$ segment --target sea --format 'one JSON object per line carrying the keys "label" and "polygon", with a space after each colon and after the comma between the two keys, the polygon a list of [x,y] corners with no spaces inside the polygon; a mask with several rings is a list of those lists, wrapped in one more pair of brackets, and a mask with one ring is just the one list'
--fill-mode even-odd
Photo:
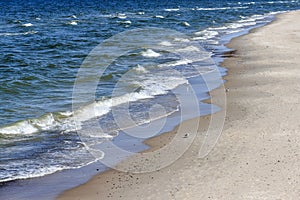
{"label": "sea", "polygon": [[[276,14],[299,9],[300,0],[273,1],[265,0],[197,0],[175,1],[105,0],[54,0],[50,1],[40,0],[0,0],[0,174],[0,197],[15,184],[25,184],[27,180],[32,180],[69,170],[80,170],[108,156],[113,157],[102,152],[100,156],[92,155],[89,150],[91,144],[113,141],[117,144],[134,152],[138,152],[149,148],[141,142],[153,135],[138,132],[133,136],[136,140],[129,142],[124,130],[134,127],[144,127],[156,120],[172,118],[172,124],[164,123],[159,130],[155,130],[156,135],[173,128],[184,120],[202,115],[218,112],[221,108],[216,105],[209,105],[202,101],[210,98],[209,91],[223,84],[222,76],[226,75],[226,69],[219,66],[226,52],[231,51],[224,46],[233,38],[247,33],[252,29],[265,25],[274,20]],[[178,87],[194,90],[198,108],[186,116],[182,117],[183,104]],[[214,71],[220,74],[208,84],[202,77]]]}

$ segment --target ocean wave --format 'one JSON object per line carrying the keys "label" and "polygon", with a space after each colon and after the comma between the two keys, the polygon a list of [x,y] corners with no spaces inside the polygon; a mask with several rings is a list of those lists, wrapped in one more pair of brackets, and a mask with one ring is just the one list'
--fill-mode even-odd
{"label": "ocean wave", "polygon": [[191,25],[187,22],[182,22],[182,25],[188,27]]}
{"label": "ocean wave", "polygon": [[245,2],[241,4],[245,5],[255,5],[257,3],[255,2]]}
{"label": "ocean wave", "polygon": [[138,64],[137,66],[132,69],[139,73],[141,72],[142,73],[147,73],[148,71],[146,68]]}
{"label": "ocean wave", "polygon": [[25,35],[29,35],[38,33],[38,31],[27,31],[29,32],[15,33],[0,33],[0,36],[14,36]]}
{"label": "ocean wave", "polygon": [[147,49],[146,51],[142,51],[141,54],[143,56],[149,58],[155,58],[160,56],[160,54],[156,52],[151,49]]}
{"label": "ocean wave", "polygon": [[167,9],[164,9],[164,11],[170,12],[175,11],[179,11],[181,9],[177,8],[171,8]]}
{"label": "ocean wave", "polygon": [[272,4],[282,4],[286,3],[297,2],[295,1],[271,1],[267,2],[263,2],[261,3]]}
{"label": "ocean wave", "polygon": [[118,23],[128,25],[129,25],[133,23],[129,20],[125,20],[127,21],[118,21]]}
{"label": "ocean wave", "polygon": [[191,42],[189,39],[185,38],[174,38],[173,41],[178,42],[187,42],[185,43]]}
{"label": "ocean wave", "polygon": [[[276,15],[274,14],[282,13],[280,12],[271,12],[266,14],[260,15],[253,15],[249,17],[245,17],[247,18],[242,17],[242,19],[232,23],[228,23],[226,26],[220,27],[220,28],[225,30],[230,29],[233,31],[236,31],[233,29],[237,29],[254,26],[258,24],[258,23],[262,23],[266,22],[265,19],[269,17]],[[209,30],[213,30],[212,28]]]}
{"label": "ocean wave", "polygon": [[7,125],[0,128],[0,134],[7,135],[28,135],[38,133],[42,131],[64,131],[69,132],[77,130],[78,128],[75,123],[67,118],[73,115],[65,115],[62,113],[49,113],[37,118],[35,118],[27,119],[19,121],[18,122]]}
{"label": "ocean wave", "polygon": [[155,15],[154,18],[157,18],[164,19],[165,17],[161,15]]}
{"label": "ocean wave", "polygon": [[247,6],[240,6],[238,7],[225,7],[209,8],[194,8],[191,10],[206,11],[210,11],[223,10],[227,10],[242,9],[246,9],[249,7]]}
{"label": "ocean wave", "polygon": [[195,37],[192,38],[192,40],[197,40],[208,41],[212,40],[213,41],[217,41],[216,37],[220,35],[236,33],[241,31],[245,28],[252,27],[256,26],[259,23],[263,23],[267,22],[266,19],[274,15],[283,12],[271,12],[266,14],[260,15],[253,15],[249,17],[247,17],[239,16],[242,18],[239,20],[234,22],[228,23],[223,26],[217,27],[210,27],[204,30],[199,31],[194,33]]}
{"label": "ocean wave", "polygon": [[176,52],[201,52],[201,51],[198,47],[194,46],[190,45],[192,46],[188,46],[184,48],[181,48],[174,51]]}
{"label": "ocean wave", "polygon": [[122,19],[126,19],[127,18],[126,14],[122,13],[118,13],[116,16],[117,18]]}
{"label": "ocean wave", "polygon": [[34,25],[31,23],[24,23],[26,24],[22,24],[22,26],[26,27],[30,27]]}
{"label": "ocean wave", "polygon": [[159,43],[159,45],[166,46],[172,46],[173,44],[168,41],[163,41]]}
{"label": "ocean wave", "polygon": [[[5,135],[26,135],[35,134],[39,133],[43,131],[57,131],[64,133],[80,130],[82,127],[83,123],[94,118],[102,116],[109,113],[114,107],[130,102],[135,102],[142,99],[146,99],[153,98],[157,95],[162,95],[182,84],[188,83],[186,79],[178,77],[167,77],[162,74],[155,74],[149,76],[145,81],[142,77],[141,81],[132,81],[132,84],[137,85],[141,88],[139,91],[127,93],[120,96],[114,96],[110,98],[97,101],[82,107],[74,112],[69,111],[63,112],[53,113],[49,113],[37,118],[28,119],[24,120],[11,124],[5,126],[0,128],[0,134]],[[139,65],[133,70],[141,72],[146,72],[146,69]],[[180,64],[189,63],[187,62],[183,62]],[[102,137],[105,138],[105,135]]]}
{"label": "ocean wave", "polygon": [[193,40],[199,40],[197,39],[203,40],[210,39],[215,37],[220,34],[216,31],[210,30],[204,30],[202,31],[197,32],[193,33],[198,37],[194,37]]}
{"label": "ocean wave", "polygon": [[[91,119],[92,118],[102,116],[110,112],[112,108],[118,105],[129,102],[137,101],[141,99],[153,98],[156,95],[166,94],[168,90],[170,90],[181,84],[184,84],[186,80],[178,77],[168,77],[159,76],[155,77],[147,77],[147,79],[143,81],[139,81],[135,83],[143,89],[138,92],[134,92],[95,102],[84,107],[74,112],[49,113],[35,119],[28,119],[11,124],[0,128],[0,134],[8,134],[12,135],[25,134],[34,134],[43,131],[49,131],[53,130],[63,132],[75,131],[81,128],[81,124],[76,122],[83,122]],[[221,27],[213,27],[194,33],[195,37],[192,39],[197,39],[206,40],[211,39],[219,35],[221,32],[228,31],[232,32],[237,31],[246,26],[254,26],[259,21],[276,13],[271,13],[267,15],[254,15],[250,17],[242,19],[236,22],[230,23]],[[167,68],[191,64],[197,61],[197,59],[193,60],[183,59],[177,61],[161,64],[156,67]],[[182,43],[190,42],[190,40],[186,38],[173,38],[172,44],[170,41],[164,41],[159,44],[161,45],[168,46],[172,46],[174,42],[184,42]],[[142,56],[150,58],[160,57],[161,55],[151,49],[140,52]],[[198,52],[197,47],[191,46],[190,46],[176,50],[179,52]],[[144,66],[138,65],[132,69],[137,73],[147,73],[148,71]],[[27,32],[23,33],[4,33],[0,34],[6,36],[10,35],[29,34],[34,34],[37,32]]]}
{"label": "ocean wave", "polygon": [[173,67],[181,65],[185,65],[190,64],[194,62],[193,60],[183,59],[181,60],[180,60],[172,62],[161,64],[157,66],[161,68],[166,67]]}
{"label": "ocean wave", "polygon": [[76,26],[77,24],[78,26],[78,20],[74,20],[70,21],[65,24],[70,25]]}

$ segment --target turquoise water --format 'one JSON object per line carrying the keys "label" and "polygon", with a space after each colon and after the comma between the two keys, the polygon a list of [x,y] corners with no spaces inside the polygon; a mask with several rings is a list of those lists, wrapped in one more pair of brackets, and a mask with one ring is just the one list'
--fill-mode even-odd
{"label": "turquoise water", "polygon": [[[73,121],[76,111],[89,112],[87,107],[72,109],[74,84],[83,61],[97,45],[124,31],[153,27],[177,31],[184,34],[187,38],[177,38],[168,31],[161,39],[161,46],[177,43],[183,49],[192,45],[201,46],[199,56],[196,60],[182,60],[178,54],[161,50],[140,47],[119,57],[106,68],[97,84],[95,95],[86,106],[92,105],[99,108],[96,117],[103,130],[103,134],[97,140],[102,141],[113,138],[120,127],[115,122],[111,111],[129,100],[126,96],[131,95],[129,111],[135,124],[146,124],[150,117],[148,113],[151,106],[159,103],[164,109],[165,113],[156,112],[155,118],[167,116],[179,111],[181,106],[172,90],[180,85],[187,84],[190,78],[199,75],[199,70],[205,73],[219,68],[211,60],[218,61],[224,50],[222,46],[232,35],[269,22],[273,19],[274,14],[300,8],[299,0],[287,1],[176,1],[169,2],[153,1],[59,1],[17,0],[15,1],[0,1],[0,52],[0,150],[0,182],[43,176],[63,169],[78,168],[94,162],[95,158],[90,156],[76,130],[89,125],[89,117],[84,119],[79,127]],[[199,101],[207,98],[207,87],[199,87]],[[91,77],[84,77],[77,82],[83,85],[91,82]],[[209,57],[208,61],[198,61],[206,52]],[[134,39],[141,42],[144,38],[144,34]],[[133,126],[129,122],[124,127]],[[115,43],[110,46],[120,47]],[[102,64],[107,61],[103,57]],[[179,74],[173,73],[175,69]],[[190,49],[185,49],[187,54]]]}

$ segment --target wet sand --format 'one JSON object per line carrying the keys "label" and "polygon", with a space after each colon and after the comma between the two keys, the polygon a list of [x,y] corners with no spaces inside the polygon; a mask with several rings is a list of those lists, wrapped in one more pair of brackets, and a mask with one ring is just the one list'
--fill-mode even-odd
{"label": "wet sand", "polygon": [[[226,87],[227,105],[223,110],[227,112],[221,137],[213,150],[204,158],[198,157],[199,149],[202,143],[206,128],[211,116],[202,117],[184,122],[177,129],[146,141],[146,143],[153,147],[150,151],[155,151],[168,144],[177,134],[184,141],[184,134],[196,123],[200,123],[200,127],[192,145],[184,154],[171,165],[153,172],[136,174],[110,170],[95,177],[85,184],[65,192],[57,198],[61,200],[76,199],[188,199],[296,199],[300,196],[300,76],[300,25],[299,21],[300,11],[294,11],[276,16],[277,20],[266,26],[254,30],[249,34],[233,39],[227,47],[237,50],[222,63],[228,70]],[[210,93],[216,101],[221,100],[223,89],[219,88]],[[165,157],[159,157],[155,162],[159,162]],[[135,160],[141,163],[145,160]],[[124,162],[131,162],[133,158]],[[216,112],[216,116],[221,114]]]}

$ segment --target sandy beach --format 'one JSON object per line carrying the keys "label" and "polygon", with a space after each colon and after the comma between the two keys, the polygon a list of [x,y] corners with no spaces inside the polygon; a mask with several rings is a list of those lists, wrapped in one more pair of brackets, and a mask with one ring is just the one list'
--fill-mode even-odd
{"label": "sandy beach", "polygon": [[[204,158],[199,158],[198,154],[206,127],[210,117],[208,116],[183,122],[180,130],[176,129],[160,136],[150,139],[146,143],[153,147],[150,151],[161,148],[172,140],[174,134],[184,135],[191,124],[199,121],[201,125],[197,135],[191,147],[177,160],[171,165],[154,172],[134,174],[110,170],[95,177],[85,184],[65,192],[58,197],[59,200],[127,199],[193,199],[197,200],[202,199],[298,199],[300,195],[300,95],[300,86],[298,82],[300,78],[300,10],[278,15],[276,20],[265,26],[254,30],[249,34],[233,39],[227,47],[237,50],[222,65],[228,69],[225,87],[228,88],[227,97],[226,118],[221,137],[212,152]],[[221,98],[222,89],[216,89],[211,94],[216,101]]]}

